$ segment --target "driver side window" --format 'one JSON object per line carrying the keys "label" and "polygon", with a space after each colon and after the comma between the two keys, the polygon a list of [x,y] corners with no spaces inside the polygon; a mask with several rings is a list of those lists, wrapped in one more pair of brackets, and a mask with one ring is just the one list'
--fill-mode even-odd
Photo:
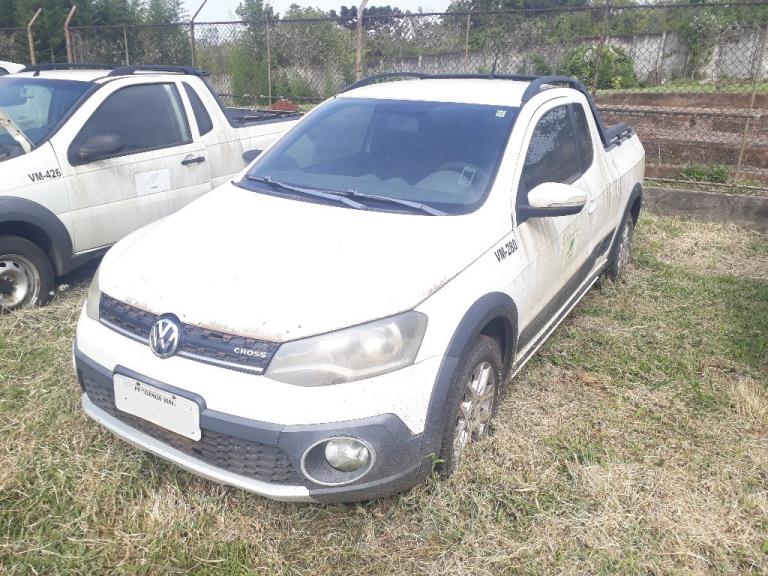
{"label": "driver side window", "polygon": [[518,188],[517,204],[527,204],[528,192],[543,182],[572,183],[581,176],[578,148],[568,108],[565,104],[550,110],[541,117],[535,128],[529,144]]}
{"label": "driver side window", "polygon": [[184,108],[175,84],[141,84],[118,89],[104,101],[85,124],[74,141],[70,151],[70,162],[74,165],[83,163],[74,153],[78,145],[86,141],[89,137],[105,133],[117,135],[123,144],[122,151],[109,157],[122,156],[186,144],[192,141],[191,133]]}

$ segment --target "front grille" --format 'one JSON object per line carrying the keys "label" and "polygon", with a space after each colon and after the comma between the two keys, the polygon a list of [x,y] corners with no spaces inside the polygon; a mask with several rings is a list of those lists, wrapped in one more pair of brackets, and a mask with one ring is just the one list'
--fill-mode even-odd
{"label": "front grille", "polygon": [[[178,355],[192,359],[238,370],[260,373],[265,370],[278,348],[279,344],[224,333],[179,322],[180,340]],[[161,317],[119,301],[102,293],[100,304],[100,321],[108,327],[138,341],[147,343],[152,325]]]}
{"label": "front grille", "polygon": [[136,429],[190,456],[216,467],[237,474],[275,484],[296,485],[305,485],[304,481],[294,468],[285,452],[277,446],[263,444],[204,429],[201,430],[201,440],[195,441],[177,434],[136,416],[124,412],[115,407],[113,383],[106,379],[103,383],[82,370],[80,374],[83,386],[91,402],[115,418]]}

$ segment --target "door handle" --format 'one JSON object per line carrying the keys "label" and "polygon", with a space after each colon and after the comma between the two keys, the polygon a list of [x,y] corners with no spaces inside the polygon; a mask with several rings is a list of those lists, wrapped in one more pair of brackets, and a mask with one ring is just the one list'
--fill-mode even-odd
{"label": "door handle", "polygon": [[202,156],[192,157],[189,156],[184,158],[181,162],[181,164],[187,166],[187,165],[198,164],[205,162],[206,158]]}
{"label": "door handle", "polygon": [[588,214],[592,214],[597,208],[598,203],[597,200],[591,200],[588,204],[587,208],[587,212]]}

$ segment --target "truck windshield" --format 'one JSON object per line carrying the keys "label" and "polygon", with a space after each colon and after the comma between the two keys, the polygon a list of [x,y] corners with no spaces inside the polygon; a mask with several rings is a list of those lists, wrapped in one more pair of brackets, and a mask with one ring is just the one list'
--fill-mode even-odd
{"label": "truck windshield", "polygon": [[269,193],[270,189],[263,185],[264,179],[296,187],[310,188],[350,196],[370,209],[410,211],[404,202],[387,202],[387,199],[421,204],[441,213],[456,214],[470,212],[483,202],[489,189],[518,111],[515,107],[439,102],[342,98],[324,104],[301,122],[254,164],[240,186]]}
{"label": "truck windshield", "polygon": [[[19,77],[9,75],[0,78],[0,107],[33,146],[37,146],[46,141],[61,120],[75,105],[78,100],[92,85],[86,82]],[[23,148],[16,138],[0,123],[0,161],[23,153]]]}

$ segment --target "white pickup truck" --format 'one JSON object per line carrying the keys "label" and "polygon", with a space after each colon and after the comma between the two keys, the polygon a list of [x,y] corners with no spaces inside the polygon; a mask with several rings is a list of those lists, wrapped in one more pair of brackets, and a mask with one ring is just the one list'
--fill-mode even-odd
{"label": "white pickup truck", "polygon": [[17,64],[12,62],[4,61],[0,60],[0,76],[11,74],[21,71],[25,66],[21,64]]}
{"label": "white pickup truck", "polygon": [[[446,475],[456,469],[469,443],[484,436],[498,405],[499,393],[603,273],[617,278],[629,260],[633,231],[641,208],[645,153],[636,133],[624,124],[606,128],[581,81],[562,77],[434,76],[398,73],[418,79],[384,82],[389,76],[364,79],[316,108],[236,178],[169,217],[128,236],[107,253],[94,279],[78,324],[74,358],[85,413],[121,438],[206,477],[278,499],[334,502],[366,499],[401,490],[421,480],[437,463]],[[201,281],[201,270],[215,270],[215,283]]]}
{"label": "white pickup truck", "polygon": [[189,67],[109,67],[66,65],[38,65],[0,78],[0,310],[10,310],[24,305],[45,303],[52,292],[54,278],[71,270],[136,229],[173,212],[236,175],[254,157],[295,124],[300,114],[293,112],[225,108],[204,80],[205,72]]}

